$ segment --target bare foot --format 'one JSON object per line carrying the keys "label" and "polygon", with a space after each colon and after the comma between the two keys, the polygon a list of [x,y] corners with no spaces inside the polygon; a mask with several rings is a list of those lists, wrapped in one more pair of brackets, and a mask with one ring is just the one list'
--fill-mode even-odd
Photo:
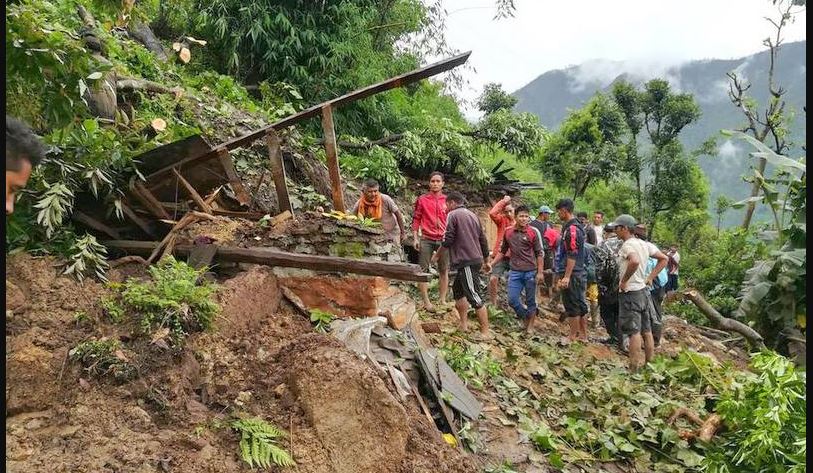
{"label": "bare foot", "polygon": [[430,302],[424,302],[423,304],[423,308],[428,312],[435,312],[435,306]]}

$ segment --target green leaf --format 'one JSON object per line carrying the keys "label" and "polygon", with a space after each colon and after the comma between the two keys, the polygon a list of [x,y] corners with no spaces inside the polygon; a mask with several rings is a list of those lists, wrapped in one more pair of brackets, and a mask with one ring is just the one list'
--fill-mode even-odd
{"label": "green leaf", "polygon": [[87,76],[87,79],[92,80],[97,80],[102,78],[104,73],[96,71],[98,72],[94,72]]}

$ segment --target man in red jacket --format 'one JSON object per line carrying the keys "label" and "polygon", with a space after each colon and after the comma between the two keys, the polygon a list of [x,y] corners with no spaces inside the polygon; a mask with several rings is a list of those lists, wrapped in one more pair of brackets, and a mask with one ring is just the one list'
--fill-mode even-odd
{"label": "man in red jacket", "polygon": [[[514,225],[514,208],[511,203],[511,196],[505,196],[493,206],[489,212],[490,219],[494,222],[497,227],[497,236],[495,240],[494,247],[490,254],[491,262],[495,259],[499,253],[506,230]],[[497,306],[497,292],[499,283],[499,279],[506,275],[509,269],[509,262],[510,254],[505,254],[500,261],[493,265],[488,286],[489,297],[490,301],[493,306]]]}
{"label": "man in red jacket", "polygon": [[[441,247],[446,227],[447,214],[446,197],[442,192],[444,181],[442,173],[434,172],[430,175],[429,184],[429,192],[419,197],[416,201],[413,216],[412,226],[414,247],[419,253],[419,263],[424,271],[428,271],[430,266],[433,253]],[[447,252],[443,252],[437,263],[439,276],[439,299],[441,305],[446,305],[446,300],[449,283],[449,257]],[[424,308],[429,311],[434,311],[434,307],[428,297],[428,283],[417,283],[423,300]]]}

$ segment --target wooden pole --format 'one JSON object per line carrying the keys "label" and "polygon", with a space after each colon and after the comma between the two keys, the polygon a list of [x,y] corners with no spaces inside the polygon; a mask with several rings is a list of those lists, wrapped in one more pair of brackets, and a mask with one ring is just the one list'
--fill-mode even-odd
{"label": "wooden pole", "polygon": [[137,181],[133,187],[133,194],[154,216],[160,219],[169,219],[170,215],[165,211],[158,200],[142,183]]}
{"label": "wooden pole", "polygon": [[[271,266],[307,269],[315,271],[347,273],[375,276],[398,280],[421,282],[427,282],[431,280],[431,274],[422,272],[420,266],[413,264],[390,262],[362,260],[347,258],[318,255],[311,255],[286,252],[268,248],[250,248],[226,247],[220,246],[215,257],[222,261],[251,263]],[[102,243],[109,248],[115,248],[131,254],[150,255],[160,243],[151,241],[130,241],[115,240]],[[188,256],[194,245],[179,245],[172,248],[175,253],[183,257]]]}
{"label": "wooden pole", "polygon": [[212,209],[210,205],[206,203],[204,199],[200,195],[194,188],[180,173],[177,169],[173,168],[174,173],[182,185],[198,207],[204,212],[208,214],[212,214]]}
{"label": "wooden pole", "polygon": [[240,204],[246,206],[250,204],[251,198],[243,186],[242,182],[234,169],[233,164],[227,148],[220,148],[217,152],[221,165]]}
{"label": "wooden pole", "polygon": [[279,137],[275,130],[271,129],[267,135],[266,139],[269,152],[270,166],[273,179],[276,191],[280,213],[287,211],[294,212],[291,205],[287,187],[285,170],[282,155]]}
{"label": "wooden pole", "polygon": [[327,105],[322,108],[322,124],[324,135],[324,143],[327,159],[327,164],[331,185],[333,204],[334,209],[341,212],[345,211],[345,207],[341,183],[341,178],[337,153],[336,139],[331,106]]}

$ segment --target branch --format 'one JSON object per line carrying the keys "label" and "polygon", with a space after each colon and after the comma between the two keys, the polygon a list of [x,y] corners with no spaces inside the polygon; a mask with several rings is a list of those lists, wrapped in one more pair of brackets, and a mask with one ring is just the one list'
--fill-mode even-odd
{"label": "branch", "polygon": [[763,337],[753,329],[747,325],[736,320],[724,317],[706,301],[698,291],[694,290],[683,291],[683,295],[694,303],[699,310],[716,326],[730,332],[738,333],[748,340],[751,345],[759,349],[765,349]]}

